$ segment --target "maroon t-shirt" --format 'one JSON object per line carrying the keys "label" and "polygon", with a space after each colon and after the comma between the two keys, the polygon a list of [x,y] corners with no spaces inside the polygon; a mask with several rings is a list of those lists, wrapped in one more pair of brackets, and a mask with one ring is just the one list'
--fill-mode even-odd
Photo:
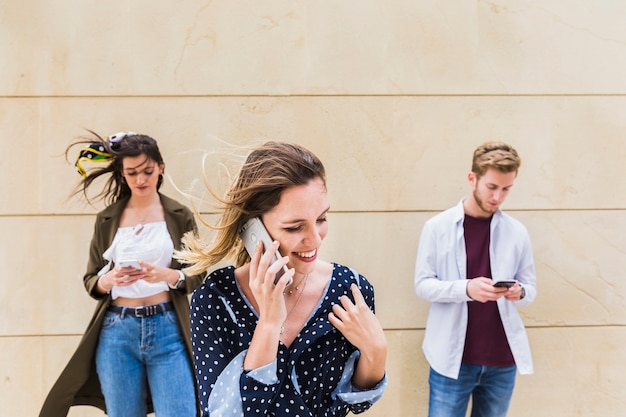
{"label": "maroon t-shirt", "polygon": [[[467,331],[462,362],[470,364],[486,366],[511,366],[515,364],[504,330],[496,301],[490,301],[483,303],[471,300],[468,304],[468,320]],[[491,277],[489,249],[490,237],[490,226],[491,218],[477,218],[465,215],[464,224],[464,234],[467,258],[467,279],[478,277]]]}

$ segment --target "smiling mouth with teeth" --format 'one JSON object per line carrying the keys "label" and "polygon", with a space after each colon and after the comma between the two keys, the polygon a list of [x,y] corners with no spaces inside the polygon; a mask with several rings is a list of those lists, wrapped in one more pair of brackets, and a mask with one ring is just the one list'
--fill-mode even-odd
{"label": "smiling mouth with teeth", "polygon": [[313,250],[305,252],[296,252],[296,255],[303,258],[309,258],[315,256],[316,252],[316,249]]}

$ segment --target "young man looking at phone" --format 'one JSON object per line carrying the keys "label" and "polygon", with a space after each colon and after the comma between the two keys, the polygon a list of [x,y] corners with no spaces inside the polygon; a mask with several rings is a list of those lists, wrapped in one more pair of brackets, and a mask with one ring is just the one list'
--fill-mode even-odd
{"label": "young man looking at phone", "polygon": [[[417,256],[414,282],[416,294],[432,303],[426,327],[423,350],[430,365],[429,417],[465,417],[470,397],[472,401],[472,417],[498,417],[506,415],[512,394],[517,370],[522,374],[534,373],[529,344],[525,329],[516,307],[530,304],[536,296],[536,277],[530,240],[526,228],[518,221],[500,210],[517,176],[521,161],[516,151],[509,145],[499,142],[486,142],[474,151],[472,169],[468,176],[470,192],[459,204],[429,219],[423,227]],[[493,285],[499,281],[515,281],[512,285]]]}

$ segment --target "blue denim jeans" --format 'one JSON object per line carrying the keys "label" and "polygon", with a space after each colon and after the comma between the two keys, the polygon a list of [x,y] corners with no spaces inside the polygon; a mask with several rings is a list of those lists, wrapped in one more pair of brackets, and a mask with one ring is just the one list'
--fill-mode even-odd
{"label": "blue denim jeans", "polygon": [[470,397],[472,401],[471,417],[504,417],[507,413],[515,382],[517,366],[505,367],[496,367],[462,364],[458,379],[452,379],[439,374],[431,368],[429,379],[430,390],[429,405],[429,417],[465,417]]}
{"label": "blue denim jeans", "polygon": [[146,399],[150,391],[156,416],[161,417],[196,417],[196,407],[195,390],[192,369],[177,318],[173,311],[140,318],[107,311],[105,316],[96,353],[96,365],[109,417],[147,417]]}

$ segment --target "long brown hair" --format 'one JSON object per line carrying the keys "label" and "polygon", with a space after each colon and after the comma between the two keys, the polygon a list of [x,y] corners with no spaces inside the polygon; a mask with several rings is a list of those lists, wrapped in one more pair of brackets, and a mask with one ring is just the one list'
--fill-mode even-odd
{"label": "long brown hair", "polygon": [[215,191],[207,185],[207,189],[217,201],[222,212],[217,225],[211,225],[201,219],[202,223],[216,232],[213,242],[203,239],[194,234],[187,234],[183,239],[183,248],[175,254],[176,259],[190,266],[184,270],[190,274],[205,272],[211,267],[226,258],[234,258],[237,267],[249,262],[250,258],[244,248],[239,235],[239,231],[246,221],[254,217],[260,217],[278,204],[284,190],[292,186],[303,185],[318,177],[326,184],[325,170],[321,161],[310,151],[298,145],[280,142],[267,142],[250,153],[224,198],[219,197]]}
{"label": "long brown hair", "polygon": [[[89,129],[90,136],[81,136],[67,147],[65,151],[65,157],[69,162],[69,152],[78,145],[84,145],[80,152],[75,166],[79,167],[79,160],[85,151],[100,149],[102,154],[108,155],[105,161],[107,165],[103,167],[95,167],[86,172],[84,177],[72,192],[71,197],[81,193],[86,201],[91,204],[93,200],[98,201],[103,200],[108,205],[126,197],[130,196],[131,192],[122,175],[124,157],[133,157],[145,155],[147,159],[155,161],[158,165],[164,165],[163,159],[155,139],[147,135],[131,133],[125,133],[121,140],[112,141],[113,136],[104,138]],[[103,188],[93,197],[88,196],[88,190],[95,180],[104,175],[110,175]],[[160,176],[157,185],[157,191],[161,186],[164,178]]]}

